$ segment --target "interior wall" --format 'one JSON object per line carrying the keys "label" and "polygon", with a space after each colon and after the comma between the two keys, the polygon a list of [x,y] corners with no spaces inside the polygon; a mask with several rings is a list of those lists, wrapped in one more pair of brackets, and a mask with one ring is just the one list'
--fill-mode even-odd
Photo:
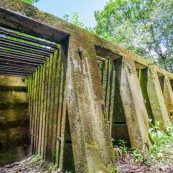
{"label": "interior wall", "polygon": [[74,169],[73,160],[72,145],[69,124],[67,120],[67,112],[65,96],[66,96],[65,88],[66,76],[66,62],[61,46],[58,46],[58,49],[49,57],[45,63],[41,66],[30,76],[28,81],[29,97],[29,109],[31,121],[31,136],[32,134],[31,142],[32,150],[33,154],[37,154],[42,156],[44,160],[50,161],[55,163],[62,169],[67,169],[69,170]]}
{"label": "interior wall", "polygon": [[0,166],[6,164],[12,163],[12,162],[20,160],[27,156],[30,152],[30,142],[29,121],[28,106],[27,89],[26,82],[25,78],[21,77],[5,76],[0,76]]}

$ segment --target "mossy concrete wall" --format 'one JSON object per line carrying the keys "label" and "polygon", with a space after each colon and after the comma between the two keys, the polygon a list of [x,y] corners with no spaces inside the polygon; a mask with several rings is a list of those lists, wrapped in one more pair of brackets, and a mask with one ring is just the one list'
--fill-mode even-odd
{"label": "mossy concrete wall", "polygon": [[169,118],[171,121],[172,123],[173,121],[173,91],[172,89],[170,80],[168,76],[166,75],[164,75],[163,91],[163,95],[167,110]]}
{"label": "mossy concrete wall", "polygon": [[145,69],[138,70],[138,75],[139,79],[142,92],[144,100],[144,101],[148,115],[148,118],[152,120],[152,123],[154,123],[154,117],[150,101],[149,96],[147,89],[148,83],[148,68],[143,68]]}
{"label": "mossy concrete wall", "polygon": [[[29,108],[31,115],[31,127],[33,152],[41,155],[48,160],[53,160],[63,168],[65,153],[65,141],[67,136],[69,146],[71,141],[73,153],[75,172],[109,172],[113,169],[115,160],[112,146],[110,133],[117,134],[118,129],[128,129],[126,136],[129,137],[132,146],[141,147],[149,139],[148,134],[148,117],[152,117],[156,121],[162,121],[165,125],[169,123],[169,119],[163,95],[159,81],[158,73],[165,75],[172,81],[173,75],[154,65],[152,67],[148,61],[120,47],[95,36],[82,29],[60,19],[52,15],[40,11],[36,8],[19,0],[0,0],[0,25],[45,38],[52,41],[60,43],[64,53],[63,62],[61,64],[64,68],[60,70],[60,67],[54,67],[53,59],[55,55],[48,59],[47,64],[40,66],[34,74],[29,79],[29,93],[30,95]],[[97,56],[111,60],[106,63],[106,71],[100,78],[97,60]],[[136,68],[142,70],[147,69],[146,81],[138,79]],[[126,126],[116,128],[112,127],[113,123],[125,123]],[[57,69],[59,75],[64,74],[55,81]],[[66,124],[69,124],[70,130],[66,130]],[[54,115],[55,111],[54,109],[58,109],[58,113]],[[143,88],[147,87],[147,94]],[[68,116],[69,123],[66,122]],[[58,104],[55,102],[58,98]],[[71,138],[68,137],[70,132]],[[144,104],[148,101],[149,104]]]}
{"label": "mossy concrete wall", "polygon": [[[33,136],[32,144],[34,154],[38,154],[42,155],[44,159],[51,161],[55,163],[64,170],[70,170],[75,168],[75,172],[96,172],[100,171],[105,172],[110,172],[114,166],[114,157],[110,134],[109,133],[109,127],[106,120],[103,115],[102,108],[103,100],[97,100],[97,96],[95,92],[101,97],[102,92],[97,93],[101,84],[95,90],[93,87],[91,75],[91,70],[95,70],[93,74],[98,73],[98,67],[92,64],[93,62],[85,56],[80,57],[78,53],[75,53],[76,59],[72,56],[72,50],[69,51],[70,57],[67,62],[62,46],[48,60],[44,65],[39,67],[35,73],[30,77],[28,82],[29,92],[29,101],[31,116],[31,133]],[[92,56],[92,54],[88,53],[88,57]]]}
{"label": "mossy concrete wall", "polygon": [[45,63],[36,70],[36,72],[31,75],[28,80],[29,100],[30,121],[31,125],[31,134],[32,136],[31,141],[31,145],[33,154],[41,155],[43,159],[56,163],[58,166],[64,170],[74,170],[74,161],[73,157],[72,148],[71,135],[69,126],[68,113],[65,99],[67,95],[65,87],[66,85],[66,61],[64,55],[60,46],[59,46],[53,55],[52,54]]}
{"label": "mossy concrete wall", "polygon": [[119,140],[125,140],[128,144],[130,147],[130,142],[125,115],[121,97],[120,92],[120,87],[119,83],[117,79],[117,62],[115,61],[110,60],[105,58],[102,58],[98,59],[98,63],[100,75],[101,80],[103,88],[104,102],[102,110],[106,119],[107,119],[109,126],[111,135],[114,140],[114,145],[115,145],[119,144]]}
{"label": "mossy concrete wall", "polygon": [[161,122],[163,126],[164,125],[168,125],[170,122],[168,114],[165,103],[162,91],[161,84],[160,84],[158,75],[154,67],[153,68],[152,66],[148,68],[148,77],[147,90],[149,98],[152,111],[153,117],[154,117],[154,121]]}
{"label": "mossy concrete wall", "polygon": [[121,111],[121,113],[124,113],[127,125],[130,141],[132,146],[140,148],[148,141],[149,143],[149,137],[148,132],[149,128],[148,119],[148,115],[146,110],[144,101],[139,81],[137,75],[135,64],[133,61],[125,58],[121,58],[117,60],[116,61],[116,75],[117,75],[116,79],[118,84],[116,90],[117,92],[120,96],[122,101],[122,105],[117,105],[116,110],[121,109],[122,106],[124,111],[125,112]]}
{"label": "mossy concrete wall", "polygon": [[0,165],[8,164],[22,159],[26,157],[30,152],[30,141],[29,120],[28,105],[27,92],[27,88],[25,80],[25,78],[20,77],[0,76]]}
{"label": "mossy concrete wall", "polygon": [[156,122],[160,122],[162,128],[167,125],[170,124],[171,115],[172,105],[172,90],[169,76],[163,72],[164,73],[157,72],[155,66],[150,66],[150,67],[139,70],[139,74],[138,74],[141,87],[146,107],[149,117],[152,121],[152,123]]}

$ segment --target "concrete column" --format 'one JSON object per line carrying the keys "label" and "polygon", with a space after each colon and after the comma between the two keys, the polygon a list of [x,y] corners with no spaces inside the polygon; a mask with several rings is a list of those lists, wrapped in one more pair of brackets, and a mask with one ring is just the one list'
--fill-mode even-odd
{"label": "concrete column", "polygon": [[164,100],[164,99],[161,87],[157,73],[155,69],[154,70],[154,66],[150,66],[148,69],[147,89],[147,90],[151,107],[155,123],[157,121],[161,123],[163,125],[168,125],[170,122],[168,115],[168,114]]}
{"label": "concrete column", "polygon": [[169,117],[172,123],[173,121],[173,93],[170,81],[168,76],[166,74],[164,77],[163,93],[163,95],[166,106]]}
{"label": "concrete column", "polygon": [[93,44],[88,41],[81,42],[80,35],[79,37],[79,41],[71,39],[70,42],[69,52],[67,60],[67,95],[68,103],[67,101],[69,119],[73,150],[75,169],[76,173],[94,173],[101,172],[106,173],[111,171],[115,166],[115,159],[110,135],[109,126],[107,120],[104,118],[103,107],[104,109],[103,92],[97,63],[95,51]]}
{"label": "concrete column", "polygon": [[[118,103],[123,105],[116,106],[116,108],[117,112],[126,114],[125,115],[126,121],[129,134],[130,142],[131,142],[131,146],[134,147],[142,148],[143,144],[148,141],[149,141],[148,131],[149,127],[148,120],[148,116],[143,98],[141,89],[136,70],[135,64],[132,60],[123,58],[121,59],[116,60],[115,65],[116,70],[117,74],[116,79],[117,82],[116,87],[116,91],[118,93],[114,96],[119,95],[121,98],[121,102]],[[119,110],[123,107],[123,111]]]}

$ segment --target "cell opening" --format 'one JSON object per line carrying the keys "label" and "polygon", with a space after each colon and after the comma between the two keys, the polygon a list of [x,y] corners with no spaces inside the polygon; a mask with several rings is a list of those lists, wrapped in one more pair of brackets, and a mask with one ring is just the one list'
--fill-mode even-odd
{"label": "cell opening", "polygon": [[116,65],[116,61],[113,61],[107,58],[102,58],[104,57],[97,56],[98,65],[99,69],[100,77],[102,83],[104,100],[105,106],[105,112],[106,116],[105,116],[110,125],[111,136],[112,136],[114,145],[118,145],[120,140],[123,140],[127,142],[127,146],[130,146],[130,142],[128,130],[126,121],[123,107],[120,93],[120,89],[119,85],[117,81]]}

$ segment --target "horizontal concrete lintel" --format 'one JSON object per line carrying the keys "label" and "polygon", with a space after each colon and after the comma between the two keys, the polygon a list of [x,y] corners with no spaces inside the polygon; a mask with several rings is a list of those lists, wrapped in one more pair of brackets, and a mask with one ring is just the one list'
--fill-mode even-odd
{"label": "horizontal concrete lintel", "polygon": [[[50,14],[39,11],[37,8],[30,5],[22,2],[19,6],[21,5],[21,8],[15,7],[14,8],[14,4],[10,3],[7,1],[6,3],[2,1],[0,5],[0,17],[1,25],[13,29],[19,30],[28,34],[34,35],[57,43],[60,43],[70,36],[70,34],[75,35],[76,38],[78,36],[76,35],[74,30],[86,33],[87,36],[89,33],[86,31],[65,21],[57,17]],[[138,56],[122,47],[118,46],[113,43],[107,41],[94,35],[90,34],[90,40],[92,40],[93,44],[95,45],[98,56],[104,57],[108,57],[113,60],[119,58],[119,57],[123,57],[131,59],[136,63],[138,63],[144,66],[149,66],[150,62],[143,58]],[[170,79],[173,79],[173,75],[167,72],[167,76],[168,75]],[[164,70],[157,67],[157,70],[163,72]],[[26,9],[22,9],[22,7],[24,8]],[[45,20],[43,19],[46,18]]]}
{"label": "horizontal concrete lintel", "polygon": [[5,9],[2,7],[0,7],[0,25],[8,28],[27,33],[27,34],[32,35],[58,43],[62,42],[65,38],[69,37],[69,34],[59,30],[59,28],[54,28],[49,26],[45,23],[42,23],[32,19],[22,14],[15,12],[13,12],[7,9]]}
{"label": "horizontal concrete lintel", "polygon": [[135,62],[136,69],[141,70],[147,68],[147,66],[137,62]]}
{"label": "horizontal concrete lintel", "polygon": [[170,73],[164,69],[163,69],[156,65],[151,65],[150,67],[155,69],[158,74],[158,76],[162,76],[167,75],[171,81],[172,79],[173,81],[173,74],[171,73]]}
{"label": "horizontal concrete lintel", "polygon": [[[131,52],[126,49],[114,44],[115,43],[109,42],[103,39],[98,37],[99,36],[94,36],[93,42],[94,42],[95,47],[99,48],[101,51],[101,48],[105,50],[109,50],[109,52],[113,53],[111,54],[115,54],[119,57],[123,57],[134,60],[134,61],[143,65],[147,66],[151,63],[145,59]],[[114,59],[116,59],[115,57]]]}
{"label": "horizontal concrete lintel", "polygon": [[96,45],[95,44],[95,48],[97,56],[101,56],[100,57],[109,59],[113,60],[121,57],[121,56],[115,53],[110,50],[100,46]]}

